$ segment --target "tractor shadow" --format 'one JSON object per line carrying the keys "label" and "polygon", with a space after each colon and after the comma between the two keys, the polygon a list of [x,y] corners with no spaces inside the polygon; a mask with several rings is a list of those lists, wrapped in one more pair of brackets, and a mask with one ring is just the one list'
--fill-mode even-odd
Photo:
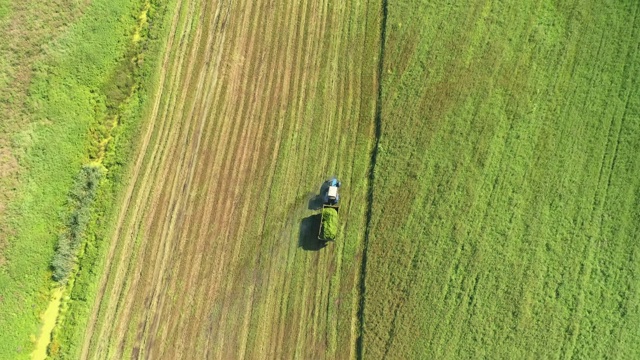
{"label": "tractor shadow", "polygon": [[323,196],[327,191],[329,187],[329,181],[325,181],[320,188],[318,194],[313,195],[309,200],[308,205],[308,209],[311,210],[318,210],[322,209],[322,206],[324,202],[324,198]]}
{"label": "tractor shadow", "polygon": [[322,209],[323,201],[323,196],[319,194],[317,194],[310,199],[308,203],[308,209],[311,210],[318,210]]}
{"label": "tractor shadow", "polygon": [[306,251],[316,251],[320,250],[326,246],[326,242],[318,240],[318,235],[320,224],[321,218],[321,214],[314,214],[303,219],[300,224],[298,246],[299,247]]}

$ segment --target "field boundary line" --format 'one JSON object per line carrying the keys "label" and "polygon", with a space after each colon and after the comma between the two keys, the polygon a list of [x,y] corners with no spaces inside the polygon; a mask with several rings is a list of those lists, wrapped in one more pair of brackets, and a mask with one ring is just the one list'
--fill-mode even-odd
{"label": "field boundary line", "polygon": [[374,121],[375,127],[375,137],[369,166],[367,200],[366,221],[365,232],[362,251],[362,256],[360,272],[360,281],[359,285],[360,295],[358,311],[359,329],[359,333],[356,342],[356,359],[364,359],[364,309],[365,303],[367,251],[371,233],[372,219],[372,211],[374,196],[375,167],[377,160],[381,135],[382,89],[382,80],[384,65],[385,43],[388,12],[388,0],[381,0],[381,7],[380,34],[380,47],[378,57],[377,82],[377,92]]}

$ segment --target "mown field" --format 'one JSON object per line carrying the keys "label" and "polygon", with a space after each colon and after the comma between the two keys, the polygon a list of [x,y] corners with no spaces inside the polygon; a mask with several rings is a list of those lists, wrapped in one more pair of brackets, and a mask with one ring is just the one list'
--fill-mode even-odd
{"label": "mown field", "polygon": [[[84,358],[265,358],[354,357],[359,329],[358,317],[360,258],[364,231],[369,161],[373,142],[381,7],[378,2],[286,1],[279,2],[177,1],[160,75],[158,93],[149,116],[149,125],[140,139],[139,155],[132,169],[130,186],[124,193],[122,210],[115,222],[104,273],[80,355]],[[323,181],[333,173],[343,181],[340,234],[336,242],[320,250],[317,245],[317,214],[315,198]]]}
{"label": "mown field", "polygon": [[631,359],[640,357],[640,157],[640,57],[640,18],[637,1],[533,1],[425,2],[388,0],[387,9],[380,141],[375,171],[372,218],[367,241],[364,320],[364,358],[573,358],[584,359],[607,358]]}

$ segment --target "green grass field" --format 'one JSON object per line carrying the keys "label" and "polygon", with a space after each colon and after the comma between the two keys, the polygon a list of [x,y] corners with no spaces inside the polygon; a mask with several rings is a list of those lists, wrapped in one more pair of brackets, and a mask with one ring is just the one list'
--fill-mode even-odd
{"label": "green grass field", "polygon": [[[0,36],[0,113],[3,117],[0,125],[0,287],[0,359],[28,358],[41,325],[40,317],[47,304],[52,283],[50,266],[57,240],[69,218],[71,211],[66,202],[74,179],[80,171],[82,164],[93,160],[95,133],[107,117],[116,113],[108,107],[118,104],[119,88],[125,82],[118,77],[129,76],[125,65],[132,45],[132,33],[139,21],[137,17],[144,1],[95,1],[88,5],[70,1],[61,0],[45,3],[32,1],[20,2],[0,1],[0,26],[3,30]],[[107,156],[112,172],[99,201],[101,211],[108,211],[113,201],[110,187],[117,187],[119,170],[133,144],[128,143],[135,133],[140,109],[136,107],[141,95],[137,93],[132,105],[123,106],[120,120],[123,130],[113,131],[109,148],[120,147],[119,156]],[[74,323],[82,318],[81,312],[74,311],[71,318]],[[86,292],[86,285],[81,281],[76,293]],[[105,226],[92,224],[92,231]]]}
{"label": "green grass field", "polygon": [[[79,263],[64,260],[65,277],[71,275],[48,353],[54,358],[397,358],[401,359],[640,358],[640,3],[633,1],[420,1],[416,0],[235,2],[115,0],[0,1],[0,330],[0,359],[29,358],[49,296],[55,243],[75,212],[83,215]],[[323,248],[317,241],[320,211],[314,201],[321,182],[335,173],[344,183],[336,240]],[[87,210],[68,200],[74,180],[86,163],[101,164],[108,169]]]}
{"label": "green grass field", "polygon": [[637,358],[640,354],[640,242],[640,57],[640,25],[637,2],[580,1],[568,3],[522,1],[450,3],[448,2],[388,1],[383,74],[381,136],[375,170],[374,201],[368,242],[364,318],[364,358],[396,357],[409,358]]}

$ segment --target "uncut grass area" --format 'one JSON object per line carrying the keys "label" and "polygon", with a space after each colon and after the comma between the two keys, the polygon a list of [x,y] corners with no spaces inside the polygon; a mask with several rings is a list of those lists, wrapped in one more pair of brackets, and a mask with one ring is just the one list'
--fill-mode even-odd
{"label": "uncut grass area", "polygon": [[364,358],[396,357],[409,358],[640,358],[640,242],[640,57],[640,25],[638,1],[622,1],[605,4],[598,1],[561,2],[533,1],[430,3],[391,0],[387,5],[382,91],[381,132],[375,171],[372,217],[367,244],[364,319]]}
{"label": "uncut grass area", "polygon": [[[64,219],[69,207],[66,201],[75,176],[87,161],[91,132],[106,115],[106,106],[118,91],[108,91],[117,84],[116,77],[131,45],[131,34],[144,1],[131,0],[78,2],[66,0],[48,2],[0,0],[0,359],[29,359],[43,328],[43,317],[53,289],[59,286],[52,281],[51,264],[59,235],[64,229]],[[114,135],[110,147],[129,148],[128,142],[137,127],[138,97],[128,108],[129,114],[120,117],[121,128],[126,135]],[[74,311],[66,322],[80,321],[85,315]],[[71,301],[77,306],[86,300],[72,294]],[[110,196],[103,196],[97,203],[111,203]],[[122,163],[126,157],[124,150],[114,162]],[[121,179],[114,178],[109,186],[115,188]],[[85,294],[86,288],[83,283],[76,292]],[[114,165],[112,175],[120,173]]]}

